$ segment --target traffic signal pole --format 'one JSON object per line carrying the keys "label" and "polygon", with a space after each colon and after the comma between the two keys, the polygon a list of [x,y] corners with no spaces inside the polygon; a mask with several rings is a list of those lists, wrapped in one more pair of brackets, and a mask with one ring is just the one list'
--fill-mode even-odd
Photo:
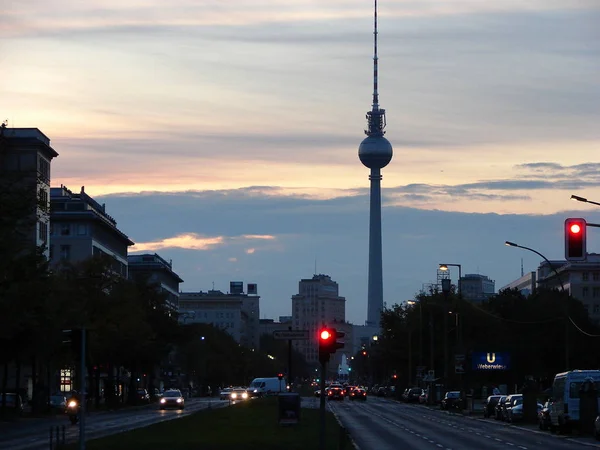
{"label": "traffic signal pole", "polygon": [[322,362],[321,365],[320,392],[320,423],[319,446],[319,450],[325,450],[325,439],[326,417],[326,395],[325,390],[326,366],[326,362]]}

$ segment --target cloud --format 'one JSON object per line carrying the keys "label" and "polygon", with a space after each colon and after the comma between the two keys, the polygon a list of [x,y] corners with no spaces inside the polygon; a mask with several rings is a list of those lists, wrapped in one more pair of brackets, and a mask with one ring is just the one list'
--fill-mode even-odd
{"label": "cloud", "polygon": [[245,250],[246,254],[254,254],[256,250],[255,248],[249,248]]}
{"label": "cloud", "polygon": [[[218,246],[222,246],[237,240],[274,240],[276,236],[258,235],[247,235],[227,237],[221,236],[208,237],[195,233],[183,233],[170,238],[166,238],[148,242],[137,242],[130,250],[131,252],[150,251],[155,251],[172,248],[179,248],[193,250],[209,250],[214,247]],[[246,254],[254,253],[255,249],[247,249]]]}

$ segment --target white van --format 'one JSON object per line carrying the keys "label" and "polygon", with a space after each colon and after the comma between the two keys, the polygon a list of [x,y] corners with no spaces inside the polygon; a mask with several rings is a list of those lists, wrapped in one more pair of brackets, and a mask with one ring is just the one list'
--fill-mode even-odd
{"label": "white van", "polygon": [[286,386],[287,388],[286,379],[279,380],[278,377],[273,377],[271,378],[255,378],[250,384],[247,390],[250,396],[255,397],[260,397],[268,395],[275,395],[281,392],[284,393],[287,391]]}
{"label": "white van", "polygon": [[556,430],[560,432],[568,430],[574,425],[577,425],[580,419],[580,408],[579,391],[583,382],[590,377],[595,383],[596,389],[600,389],[600,370],[574,370],[572,371],[556,374],[554,380],[552,390],[552,402],[550,409],[551,429]]}

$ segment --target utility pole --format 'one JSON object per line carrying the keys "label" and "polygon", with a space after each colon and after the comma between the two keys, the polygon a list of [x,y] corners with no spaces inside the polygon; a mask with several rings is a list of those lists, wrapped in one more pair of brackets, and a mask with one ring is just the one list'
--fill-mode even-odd
{"label": "utility pole", "polygon": [[85,428],[86,406],[86,356],[86,330],[84,326],[81,327],[81,356],[80,369],[81,373],[80,384],[81,393],[80,397],[79,422],[79,450],[85,450]]}
{"label": "utility pole", "polygon": [[326,418],[326,396],[325,389],[326,367],[326,361],[321,363],[320,398],[320,423],[319,446],[319,450],[325,450],[325,446],[326,442],[325,440]]}
{"label": "utility pole", "polygon": [[[293,382],[292,369],[292,340],[288,338],[288,382],[290,385],[290,390],[292,390],[294,386]],[[287,330],[292,331],[292,327],[290,325]]]}

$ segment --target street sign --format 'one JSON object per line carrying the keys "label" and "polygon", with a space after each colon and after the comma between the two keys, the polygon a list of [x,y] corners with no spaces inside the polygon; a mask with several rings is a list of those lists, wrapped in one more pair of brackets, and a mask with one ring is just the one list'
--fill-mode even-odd
{"label": "street sign", "polygon": [[275,339],[288,340],[309,340],[309,330],[277,330],[272,332]]}

